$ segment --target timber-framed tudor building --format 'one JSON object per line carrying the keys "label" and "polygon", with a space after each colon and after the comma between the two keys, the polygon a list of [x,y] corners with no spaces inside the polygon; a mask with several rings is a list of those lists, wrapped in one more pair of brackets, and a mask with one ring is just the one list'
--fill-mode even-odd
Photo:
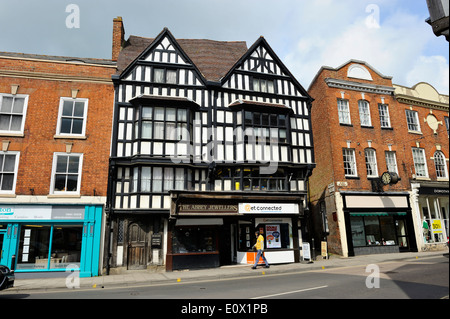
{"label": "timber-framed tudor building", "polygon": [[107,272],[160,266],[169,271],[194,267],[213,267],[235,263],[253,263],[254,230],[259,230],[266,238],[266,255],[272,263],[300,262],[299,243],[305,232],[305,209],[307,205],[307,183],[314,167],[314,157],[310,115],[312,99],[273,51],[262,36],[248,49],[245,42],[227,42],[207,40],[176,39],[166,27],[155,39],[131,36],[125,42],[123,24],[120,17],[114,20],[113,50],[118,53],[117,72],[113,77],[115,96],[107,211],[108,219],[105,240],[105,262]]}

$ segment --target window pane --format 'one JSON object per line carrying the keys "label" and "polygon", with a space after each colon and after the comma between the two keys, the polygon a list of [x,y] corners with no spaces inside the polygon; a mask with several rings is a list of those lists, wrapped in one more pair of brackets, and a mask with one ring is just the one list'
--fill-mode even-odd
{"label": "window pane", "polygon": [[60,174],[56,174],[55,177],[55,182],[54,191],[64,191],[66,190],[65,187],[66,178],[64,177],[67,175]]}
{"label": "window pane", "polygon": [[53,229],[53,237],[51,251],[51,258],[50,269],[65,269],[67,266],[75,264],[79,267],[81,258],[82,236],[82,226],[55,225]]}
{"label": "window pane", "polygon": [[354,216],[350,218],[352,237],[353,246],[356,247],[364,246],[366,245],[365,234],[364,226],[363,217],[358,217]]}
{"label": "window pane", "polygon": [[178,109],[178,121],[181,122],[187,122],[187,110],[183,109]]}
{"label": "window pane", "polygon": [[141,172],[141,192],[150,192],[150,188],[151,174],[150,175],[151,168],[149,167],[142,167]]}
{"label": "window pane", "polygon": [[67,163],[68,157],[66,156],[61,155],[57,157],[57,161],[56,172],[63,172],[63,173],[67,172]]}
{"label": "window pane", "polygon": [[21,130],[22,122],[22,116],[20,115],[13,115],[11,118],[11,125],[10,130],[13,131],[19,131]]}
{"label": "window pane", "polygon": [[72,192],[78,191],[77,190],[77,185],[78,175],[67,175],[67,191]]}
{"label": "window pane", "polygon": [[5,155],[4,157],[4,161],[3,172],[14,172],[15,163],[16,155]]}
{"label": "window pane", "polygon": [[154,82],[160,83],[164,83],[164,69],[159,69],[155,68],[154,71]]}
{"label": "window pane", "polygon": [[79,157],[77,156],[70,156],[69,159],[68,173],[78,173],[79,167]]}
{"label": "window pane", "polygon": [[167,70],[167,79],[166,77],[167,83],[170,83],[175,84],[176,82],[176,78],[177,72],[174,70]]}
{"label": "window pane", "polygon": [[166,121],[175,121],[176,119],[176,109],[168,108],[166,110]]}
{"label": "window pane", "polygon": [[379,222],[378,217],[374,216],[372,217],[364,217],[365,226],[366,238],[367,244],[370,245],[380,244],[381,242],[381,238]]}
{"label": "window pane", "polygon": [[159,121],[163,121],[164,119],[164,108],[158,107],[156,108],[155,109],[155,120]]}
{"label": "window pane", "polygon": [[85,103],[83,102],[75,102],[74,114],[73,115],[77,117],[83,117],[84,113],[84,107]]}
{"label": "window pane", "polygon": [[65,100],[63,103],[63,108],[62,115],[65,116],[72,116],[73,108],[73,103],[74,102]]}
{"label": "window pane", "polygon": [[18,114],[22,114],[23,112],[24,104],[25,100],[24,98],[20,98],[16,97],[14,101],[14,103],[12,112]]}
{"label": "window pane", "polygon": [[11,116],[9,115],[0,115],[0,130],[2,130],[6,131],[10,130],[10,124]]}
{"label": "window pane", "polygon": [[40,226],[24,225],[21,229],[19,251],[17,261],[17,269],[47,269],[48,265],[50,235],[51,226]]}
{"label": "window pane", "polygon": [[142,119],[144,119],[151,120],[152,118],[152,108],[150,107],[143,107],[142,110]]}
{"label": "window pane", "polygon": [[8,191],[12,190],[13,186],[14,178],[14,174],[0,174],[1,180],[1,190]]}
{"label": "window pane", "polygon": [[152,138],[152,123],[150,122],[142,122],[142,138]]}
{"label": "window pane", "polygon": [[62,118],[61,121],[61,126],[60,131],[61,133],[65,133],[70,134],[71,132],[72,120],[67,118]]}
{"label": "window pane", "polygon": [[2,103],[0,111],[3,112],[7,113],[11,113],[12,107],[13,98],[8,96],[3,96]]}
{"label": "window pane", "polygon": [[73,119],[72,134],[81,134],[82,132],[83,124],[83,120],[81,119]]}

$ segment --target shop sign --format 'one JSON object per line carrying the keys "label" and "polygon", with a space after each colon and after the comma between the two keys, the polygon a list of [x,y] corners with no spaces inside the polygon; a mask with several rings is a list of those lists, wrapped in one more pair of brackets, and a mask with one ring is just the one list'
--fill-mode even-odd
{"label": "shop sign", "polygon": [[242,214],[299,214],[299,208],[298,204],[290,204],[268,203],[239,203],[239,213]]}
{"label": "shop sign", "polygon": [[449,188],[445,188],[427,187],[420,187],[419,190],[419,194],[422,195],[436,195],[449,196]]}
{"label": "shop sign", "polygon": [[8,206],[4,205],[0,205],[0,220],[83,220],[84,216],[85,206],[58,206],[38,205],[34,206],[26,205],[12,205]]}
{"label": "shop sign", "polygon": [[432,227],[433,233],[437,234],[438,233],[442,233],[442,229],[441,220],[437,219],[433,219],[432,222]]}
{"label": "shop sign", "polygon": [[178,207],[178,213],[182,214],[185,213],[195,214],[216,213],[229,213],[236,214],[238,211],[238,206],[231,204],[180,204]]}

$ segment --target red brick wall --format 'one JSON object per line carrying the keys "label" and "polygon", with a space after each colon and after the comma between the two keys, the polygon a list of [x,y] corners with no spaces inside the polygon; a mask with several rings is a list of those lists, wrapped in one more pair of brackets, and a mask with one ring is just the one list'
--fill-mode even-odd
{"label": "red brick wall", "polygon": [[[34,195],[49,195],[53,155],[54,152],[66,152],[66,143],[73,143],[72,153],[83,153],[83,168],[80,194],[92,196],[95,188],[97,196],[106,196],[108,169],[108,162],[110,147],[114,89],[111,80],[111,75],[115,72],[115,68],[98,66],[87,66],[80,64],[73,64],[0,58],[0,93],[11,93],[11,84],[20,85],[17,94],[25,94],[29,96],[23,137],[0,135],[0,140],[10,140],[9,151],[20,151],[20,157],[18,174],[16,186],[16,195],[31,195],[30,187],[34,189]],[[85,139],[67,139],[55,138],[60,98],[65,97],[71,97],[71,89],[78,89],[77,98],[89,98]],[[3,76],[11,71],[22,71],[19,76]],[[90,81],[102,78],[104,82]],[[54,78],[60,80],[51,80],[46,77]]]}

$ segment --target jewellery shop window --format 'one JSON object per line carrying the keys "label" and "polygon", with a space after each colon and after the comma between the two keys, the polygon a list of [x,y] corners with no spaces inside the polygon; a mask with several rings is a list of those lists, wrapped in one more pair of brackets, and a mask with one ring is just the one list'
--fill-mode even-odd
{"label": "jewellery shop window", "polygon": [[82,239],[82,225],[24,225],[21,227],[19,251],[16,270],[33,270],[60,269],[64,270],[67,266],[76,267],[80,267]]}
{"label": "jewellery shop window", "polygon": [[201,253],[214,252],[218,251],[217,244],[216,228],[206,227],[190,226],[192,227],[180,227],[175,229],[173,236],[172,250],[174,254],[195,253]]}

